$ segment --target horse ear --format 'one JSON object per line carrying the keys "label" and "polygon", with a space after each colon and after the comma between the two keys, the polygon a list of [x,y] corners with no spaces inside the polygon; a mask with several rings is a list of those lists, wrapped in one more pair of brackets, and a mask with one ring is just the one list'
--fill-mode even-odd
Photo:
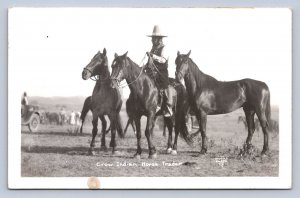
{"label": "horse ear", "polygon": [[177,53],[177,56],[181,55],[180,54],[179,50]]}
{"label": "horse ear", "polygon": [[191,49],[187,55],[189,57],[191,53]]}
{"label": "horse ear", "polygon": [[128,52],[128,51],[122,56],[125,56],[126,59]]}
{"label": "horse ear", "polygon": [[114,57],[117,58],[118,56],[117,52],[116,54],[115,52]]}
{"label": "horse ear", "polygon": [[103,55],[106,56],[107,50],[106,52],[106,48],[104,48],[103,51]]}

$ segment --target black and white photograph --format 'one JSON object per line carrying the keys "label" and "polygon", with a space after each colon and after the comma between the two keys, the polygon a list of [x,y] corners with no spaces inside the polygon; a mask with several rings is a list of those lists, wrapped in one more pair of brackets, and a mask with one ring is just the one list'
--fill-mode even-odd
{"label": "black and white photograph", "polygon": [[292,11],[287,8],[96,8],[43,8],[15,7],[8,10],[8,185],[12,189],[225,189],[291,189],[292,163]]}

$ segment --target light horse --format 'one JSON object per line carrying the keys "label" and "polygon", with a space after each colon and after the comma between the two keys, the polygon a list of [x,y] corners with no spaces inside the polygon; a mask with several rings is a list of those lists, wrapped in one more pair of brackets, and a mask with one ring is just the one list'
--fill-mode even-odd
{"label": "light horse", "polygon": [[106,54],[106,50],[104,47],[103,53],[99,52],[94,56],[90,62],[84,69],[82,73],[82,79],[86,80],[93,76],[99,76],[94,88],[93,93],[91,99],[91,109],[93,114],[93,118],[92,125],[93,123],[92,138],[89,153],[93,155],[95,154],[94,150],[95,144],[95,138],[97,134],[98,129],[97,128],[98,122],[98,118],[100,118],[102,122],[101,150],[107,150],[105,139],[106,122],[104,116],[106,115],[109,117],[111,125],[111,139],[110,146],[112,149],[113,154],[117,154],[116,147],[116,142],[115,138],[116,130],[121,138],[125,137],[124,136],[119,113],[121,109],[122,103],[121,97],[120,93],[118,89],[114,89],[109,85],[111,84],[110,75],[108,68],[108,60]]}
{"label": "light horse", "polygon": [[[127,58],[127,51],[123,56],[119,56],[115,53],[115,58],[112,64],[112,71],[111,75],[112,83],[112,87],[117,87],[122,80],[125,79],[130,89],[132,96],[134,99],[134,106],[135,110],[133,115],[136,127],[137,133],[136,135],[137,139],[137,153],[133,156],[140,159],[142,151],[141,146],[141,124],[140,120],[143,115],[147,116],[147,122],[145,131],[145,135],[147,139],[149,152],[149,158],[156,158],[156,151],[155,147],[152,142],[152,136],[156,113],[156,109],[158,102],[158,90],[156,87],[155,83],[145,72],[143,67],[140,67],[135,63],[128,57]],[[173,146],[172,143],[172,134],[173,122],[172,117],[164,118],[169,130],[169,135],[167,153],[177,154],[177,140],[179,132],[186,141],[190,144],[187,128],[184,120],[183,123],[178,123],[177,128],[175,124],[175,138]],[[184,98],[184,86],[182,85],[176,87],[176,91],[178,96],[177,106],[173,105],[176,109],[176,113],[175,119],[181,120],[185,119],[179,119],[180,116],[184,116],[183,112],[188,102]]]}
{"label": "light horse", "polygon": [[236,110],[243,107],[248,126],[248,136],[246,140],[246,149],[251,148],[251,141],[255,129],[254,116],[256,114],[260,122],[264,137],[264,143],[262,152],[262,156],[267,153],[269,149],[268,144],[268,122],[270,119],[270,92],[268,86],[263,82],[251,79],[245,79],[234,81],[223,82],[201,72],[198,67],[189,56],[191,52],[190,50],[188,54],[183,54],[177,53],[177,57],[175,61],[176,65],[176,78],[180,81],[184,81],[187,89],[188,97],[191,107],[195,113],[198,120],[202,139],[202,146],[200,154],[205,154],[207,151],[207,142],[206,131],[207,115],[225,114]]}

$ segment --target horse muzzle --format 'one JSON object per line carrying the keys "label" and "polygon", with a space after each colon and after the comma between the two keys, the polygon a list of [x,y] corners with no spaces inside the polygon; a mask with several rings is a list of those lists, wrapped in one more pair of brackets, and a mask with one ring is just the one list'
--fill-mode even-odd
{"label": "horse muzzle", "polygon": [[184,84],[184,80],[183,76],[181,72],[176,72],[175,75],[177,81],[179,81],[183,86]]}

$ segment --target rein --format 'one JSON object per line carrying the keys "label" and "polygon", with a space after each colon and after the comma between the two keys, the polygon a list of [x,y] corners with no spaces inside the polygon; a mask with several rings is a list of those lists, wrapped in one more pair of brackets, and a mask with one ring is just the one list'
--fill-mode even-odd
{"label": "rein", "polygon": [[94,75],[96,76],[91,76],[90,79],[94,81],[98,81],[102,82],[106,81],[110,79],[109,76],[110,75],[106,75],[104,79],[102,79],[101,80],[100,75]]}
{"label": "rein", "polygon": [[[91,76],[90,79],[94,81],[102,81],[100,82],[107,81],[109,79],[109,75],[106,75],[104,79],[102,79],[101,80],[100,75],[94,75],[96,76]],[[90,69],[86,68],[83,69],[86,70],[92,74],[92,71]]]}
{"label": "rein", "polygon": [[[118,82],[118,87],[121,88],[125,88],[125,87],[130,85],[137,81],[140,77],[142,73],[145,66],[145,65],[141,67],[140,66],[141,70],[137,78],[131,82],[124,85],[120,85],[118,79],[114,78],[112,79],[115,80]],[[139,67],[144,61],[146,57],[146,53],[140,64],[139,63]]]}
{"label": "rein", "polygon": [[[175,75],[176,75],[180,74],[183,78],[184,77],[183,73],[179,70],[180,71],[175,71]],[[190,76],[190,72],[189,72],[186,74],[187,78],[191,77]],[[189,63],[187,63],[189,69],[190,71],[190,68]],[[189,58],[188,61],[189,62],[190,62]],[[180,68],[181,70],[181,67]]]}

